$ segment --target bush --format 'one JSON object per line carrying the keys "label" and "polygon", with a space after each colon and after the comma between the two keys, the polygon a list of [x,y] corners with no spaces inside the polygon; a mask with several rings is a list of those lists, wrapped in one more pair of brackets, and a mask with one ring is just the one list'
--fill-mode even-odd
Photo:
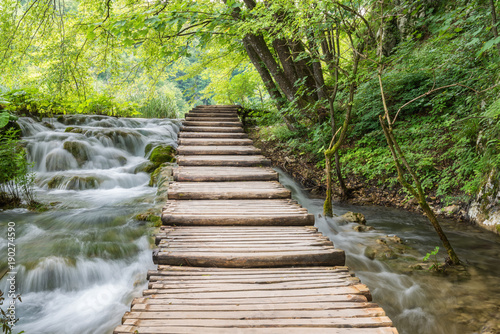
{"label": "bush", "polygon": [[26,153],[23,147],[21,147],[17,136],[18,130],[10,129],[0,134],[0,206],[19,206],[24,198],[29,207],[37,204],[34,197],[34,192],[33,188],[35,175],[29,171],[30,164],[26,159]]}

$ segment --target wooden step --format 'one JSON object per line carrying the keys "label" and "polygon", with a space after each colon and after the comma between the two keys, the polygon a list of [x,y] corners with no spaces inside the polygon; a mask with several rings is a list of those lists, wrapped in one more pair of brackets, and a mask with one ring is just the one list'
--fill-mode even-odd
{"label": "wooden step", "polygon": [[261,154],[261,150],[249,145],[245,146],[229,146],[231,145],[223,146],[190,146],[182,145],[177,148],[178,154],[185,155],[252,155]]}
{"label": "wooden step", "polygon": [[207,112],[190,112],[185,115],[187,117],[210,117],[216,119],[214,118],[223,117],[225,118],[230,117],[238,117],[238,114],[235,112],[211,112],[205,111]]}
{"label": "wooden step", "polygon": [[[235,268],[256,267],[309,266],[326,265],[331,266],[344,265],[345,256],[343,251],[335,249],[330,241],[325,242],[325,237],[319,232],[312,233],[308,227],[288,227],[289,231],[305,232],[288,236],[286,244],[274,243],[282,237],[282,232],[265,226],[255,227],[254,233],[250,235],[228,235],[225,226],[211,226],[212,232],[220,232],[219,237],[198,235],[207,229],[204,227],[197,228],[191,227],[185,231],[185,236],[178,235],[184,227],[177,227],[173,229],[176,233],[171,236],[168,230],[165,237],[160,241],[159,248],[154,252],[153,259],[156,264]],[[256,248],[255,240],[265,240],[268,242]],[[222,290],[228,293],[235,290],[222,286]],[[211,241],[219,241],[211,245],[206,243]],[[273,292],[271,287],[267,285],[269,292]],[[160,288],[153,285],[152,289]]]}
{"label": "wooden step", "polygon": [[214,127],[239,127],[243,124],[240,121],[234,122],[211,121],[210,121],[184,121],[182,126],[193,126]]}
{"label": "wooden step", "polygon": [[207,117],[203,115],[198,115],[192,116],[186,115],[185,120],[188,121],[211,121],[230,122],[238,122],[241,120],[237,117]]}
{"label": "wooden step", "polygon": [[179,166],[225,166],[248,167],[271,166],[271,161],[267,159],[261,155],[249,155],[243,156],[233,155],[188,155],[190,156],[179,155],[177,158],[177,162]]}
{"label": "wooden step", "polygon": [[173,174],[175,181],[207,182],[216,181],[278,181],[278,173],[269,167],[201,167],[179,166],[178,168],[174,169]]}
{"label": "wooden step", "polygon": [[218,138],[214,139],[200,138],[178,138],[178,144],[182,146],[187,146],[185,145],[194,146],[240,146],[253,145],[253,141],[250,139],[228,138]]}
{"label": "wooden step", "polygon": [[179,132],[177,137],[181,139],[186,138],[199,138],[203,139],[220,138],[243,139],[249,138],[247,137],[249,136],[245,133],[228,133],[208,132]]}
{"label": "wooden step", "polygon": [[[176,200],[170,199],[163,208],[162,217],[163,224],[168,225],[185,225],[189,226],[218,225],[259,226],[267,225],[276,226],[295,226],[314,225],[314,215],[310,214],[306,210],[293,201],[276,199],[270,200],[198,200],[194,201],[184,200]],[[234,230],[228,230],[235,234]]]}
{"label": "wooden step", "polygon": [[232,133],[243,133],[244,131],[242,127],[218,127],[198,126],[183,126],[180,131],[187,132],[213,132]]}
{"label": "wooden step", "polygon": [[207,199],[211,200],[220,199],[276,199],[291,198],[291,191],[283,187],[279,182],[271,181],[265,182],[255,181],[249,182],[173,182],[168,186],[168,199],[194,199],[198,200]]}

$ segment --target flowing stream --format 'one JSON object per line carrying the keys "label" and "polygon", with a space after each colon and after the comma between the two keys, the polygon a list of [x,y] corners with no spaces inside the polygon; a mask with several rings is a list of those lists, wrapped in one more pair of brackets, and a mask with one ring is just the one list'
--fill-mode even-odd
{"label": "flowing stream", "polygon": [[[180,124],[178,120],[156,119],[123,119],[101,116],[82,116],[76,115],[36,122],[29,118],[22,118],[20,122],[26,147],[36,173],[36,195],[40,202],[51,203],[51,210],[41,213],[34,213],[24,209],[17,209],[0,212],[0,254],[7,254],[7,222],[15,222],[17,272],[16,279],[17,293],[21,293],[22,301],[16,304],[16,316],[21,318],[13,333],[23,330],[28,334],[55,333],[59,334],[86,333],[111,333],[129,307],[132,297],[139,296],[146,285],[146,271],[153,268],[149,230],[144,223],[133,219],[134,215],[153,206],[156,189],[148,186],[149,175],[142,171],[147,163],[144,152],[147,146],[163,143],[175,147]],[[0,273],[4,274],[7,267],[7,256],[1,256]],[[0,282],[0,289],[7,292],[8,284],[6,275]]]}
{"label": "flowing stream", "polygon": [[[101,116],[67,116],[57,120],[49,118],[40,123],[27,118],[20,121],[26,146],[37,174],[37,196],[40,201],[52,204],[49,211],[38,214],[19,208],[0,212],[0,253],[7,253],[7,222],[15,222],[16,236],[17,290],[22,296],[22,302],[17,304],[16,315],[21,319],[14,332],[57,334],[68,333],[111,333],[129,307],[131,299],[146,288],[145,271],[154,267],[151,258],[151,241],[148,228],[133,216],[153,206],[155,189],[147,186],[150,176],[142,171],[147,161],[145,155],[148,145],[163,143],[175,146],[180,122],[173,120],[136,119],[120,119]],[[317,227],[347,254],[347,264],[370,289],[374,298],[386,311],[402,334],[445,334],[500,333],[500,237],[471,226],[444,221],[444,228],[461,258],[469,263],[467,275],[450,273],[448,277],[408,268],[440,243],[430,225],[423,216],[400,210],[378,207],[334,206],[334,212],[339,216],[348,211],[362,212],[375,230],[361,233],[353,230],[354,223],[347,223],[339,217],[322,218],[323,200],[311,198],[289,177],[280,170],[280,181],[292,191],[294,198],[315,215]],[[384,236],[397,234],[408,247],[408,253],[387,261],[373,260],[364,254]],[[6,256],[0,257],[0,274],[4,275],[7,269]],[[0,281],[0,289],[5,292],[8,287],[7,276]],[[445,258],[442,251],[438,258]]]}
{"label": "flowing stream", "polygon": [[[367,220],[367,225],[373,226],[376,230],[365,232],[354,232],[355,223],[347,223],[340,217],[327,218],[322,217],[323,199],[310,198],[300,186],[280,170],[280,183],[292,190],[292,196],[311,212],[316,215],[316,225],[321,232],[332,240],[335,246],[346,251],[346,263],[355,274],[370,288],[375,302],[382,306],[401,334],[439,334],[500,333],[500,236],[476,227],[445,220],[442,225],[457,253],[462,260],[467,262],[468,274],[451,272],[447,275],[435,274],[426,270],[410,270],[410,265],[416,263],[414,257],[420,260],[436,246],[441,245],[433,228],[424,216],[397,209],[373,206],[334,206],[334,212],[338,217],[349,211],[363,213]],[[372,260],[365,255],[367,248],[377,244],[377,240],[395,234],[400,237],[408,247],[408,254],[403,254],[394,259],[384,261]],[[443,261],[446,254],[442,249],[438,255],[438,260]]]}

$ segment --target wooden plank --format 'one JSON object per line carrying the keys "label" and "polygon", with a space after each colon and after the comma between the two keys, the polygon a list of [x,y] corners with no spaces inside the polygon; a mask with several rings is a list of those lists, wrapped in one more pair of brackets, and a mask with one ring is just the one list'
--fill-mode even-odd
{"label": "wooden plank", "polygon": [[206,139],[219,138],[248,138],[248,135],[245,133],[229,133],[209,132],[179,132],[178,134],[178,138],[202,138]]}
{"label": "wooden plank", "polygon": [[211,121],[200,121],[196,120],[198,121],[186,121],[182,122],[183,126],[194,126],[215,127],[239,127],[243,124],[239,121],[234,122],[222,121],[215,120]]}
{"label": "wooden plank", "polygon": [[366,328],[328,328],[300,326],[300,327],[288,327],[275,328],[271,327],[267,328],[259,327],[261,328],[235,328],[213,327],[208,328],[206,327],[200,327],[193,325],[193,327],[186,326],[180,327],[173,326],[167,327],[142,327],[121,325],[116,328],[113,334],[127,334],[131,333],[144,334],[165,334],[169,333],[188,334],[199,334],[200,331],[221,334],[305,334],[303,333],[312,334],[396,334],[398,333],[396,329],[392,327]]}
{"label": "wooden plank", "polygon": [[193,200],[197,199],[202,200],[235,199],[276,199],[291,198],[291,191],[287,189],[277,182],[269,181],[270,182],[251,181],[249,182],[171,182],[168,189],[168,199]]}
{"label": "wooden plank", "polygon": [[211,132],[232,133],[243,133],[244,131],[242,127],[220,127],[198,126],[183,126],[181,129],[182,132]]}
{"label": "wooden plank", "polygon": [[[323,327],[350,327],[354,328],[365,327],[372,327],[391,326],[393,322],[387,317],[370,317],[334,318],[326,319],[328,318],[280,319],[252,319],[251,321],[246,319],[193,319],[191,325],[199,327],[257,327],[261,326],[266,327],[270,326],[277,327],[302,326]],[[123,322],[124,325],[143,326],[184,326],[191,323],[183,319],[168,319],[170,321],[141,319],[128,319]]]}
{"label": "wooden plank", "polygon": [[252,253],[204,252],[183,252],[163,251],[160,249],[155,250],[153,254],[153,260],[155,264],[180,265],[211,267],[228,267],[233,268],[244,267],[274,267],[297,266],[337,265],[345,265],[345,255],[343,250],[333,249],[322,249],[309,251],[271,252],[260,253],[256,254]]}
{"label": "wooden plank", "polygon": [[187,156],[179,155],[177,158],[177,162],[179,166],[224,166],[247,167],[267,166],[271,166],[271,161],[261,155],[250,155],[246,156],[230,155],[223,155],[217,156],[207,155]]}
{"label": "wooden plank", "polygon": [[209,117],[213,119],[215,119],[219,117],[224,118],[231,118],[238,117],[238,113],[231,111],[218,112],[214,111],[192,111],[188,113],[184,116],[191,117]]}
{"label": "wooden plank", "polygon": [[277,319],[304,318],[325,319],[359,317],[380,317],[385,316],[385,312],[380,308],[355,308],[353,309],[312,310],[302,310],[298,311],[290,310],[270,310],[265,312],[259,311],[237,311],[215,312],[206,311],[204,312],[197,311],[187,312],[182,311],[176,312],[167,312],[155,311],[143,312],[137,311],[127,312],[122,319],[169,319],[224,319],[237,320],[244,319],[248,320],[252,319]]}
{"label": "wooden plank", "polygon": [[160,300],[141,298],[145,301],[141,303],[135,302],[132,303],[131,311],[172,311],[174,312],[183,311],[257,311],[294,310],[323,310],[344,309],[367,308],[373,308],[377,307],[377,303],[361,302],[338,302],[296,303],[272,304],[245,304],[223,305],[177,305],[162,303],[156,303],[156,301],[163,301],[165,300]]}
{"label": "wooden plank", "polygon": [[217,138],[213,139],[201,138],[181,138],[177,141],[179,145],[206,146],[215,146],[219,145],[220,146],[229,145],[234,146],[239,145],[237,146],[253,145],[253,141],[251,139],[229,138]]}
{"label": "wooden plank", "polygon": [[253,146],[233,146],[229,145],[221,146],[200,146],[182,145],[177,148],[178,154],[185,155],[250,155],[261,154],[261,150],[256,148]]}
{"label": "wooden plank", "polygon": [[219,116],[207,117],[204,115],[197,114],[199,115],[192,115],[190,116],[186,115],[185,120],[188,121],[214,121],[214,120],[226,122],[225,121],[233,122],[237,122],[241,120],[238,117],[234,116],[223,117]]}
{"label": "wooden plank", "polygon": [[224,181],[278,181],[278,173],[272,169],[267,167],[224,167],[222,166],[217,168],[190,166],[180,166],[173,171],[174,180],[179,181],[199,182]]}

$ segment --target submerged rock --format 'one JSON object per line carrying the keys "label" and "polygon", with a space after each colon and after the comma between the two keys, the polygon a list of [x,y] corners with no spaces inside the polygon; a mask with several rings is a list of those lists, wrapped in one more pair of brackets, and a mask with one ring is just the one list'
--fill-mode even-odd
{"label": "submerged rock", "polygon": [[372,226],[362,225],[357,225],[353,227],[353,230],[357,232],[363,232],[375,230],[374,229]]}
{"label": "submerged rock", "polygon": [[87,145],[85,142],[75,141],[67,141],[63,143],[63,148],[71,154],[75,158],[79,165],[81,165],[86,162],[89,158],[88,149]]}
{"label": "submerged rock", "polygon": [[366,219],[363,214],[351,212],[350,211],[341,216],[343,219],[349,222],[357,223],[362,225],[366,225]]}

